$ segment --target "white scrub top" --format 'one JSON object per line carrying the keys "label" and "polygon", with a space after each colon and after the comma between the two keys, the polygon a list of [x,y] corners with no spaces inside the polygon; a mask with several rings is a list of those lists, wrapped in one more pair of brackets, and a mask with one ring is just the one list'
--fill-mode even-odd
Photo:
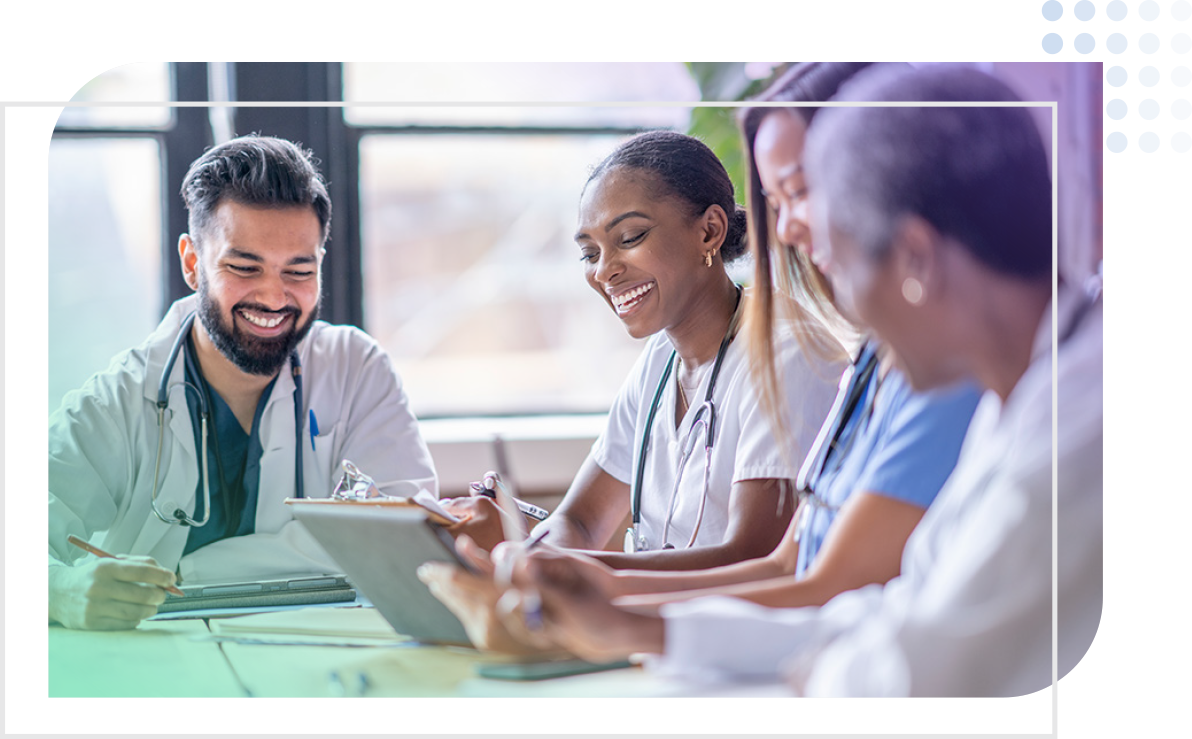
{"label": "white scrub top", "polygon": [[[986,393],[974,416],[955,471],[906,544],[900,575],[883,587],[875,584],[839,595],[821,608],[771,609],[731,598],[708,598],[663,606],[666,629],[665,655],[653,666],[668,672],[724,678],[775,679],[785,668],[807,695],[1018,696],[1052,684],[1052,320],[1048,310],[1036,335],[1031,364],[1004,404],[993,392]],[[1085,311],[1072,338],[1060,345],[1058,368],[1058,553],[1058,673],[1061,678],[1084,656],[1097,630],[1101,614],[1103,542],[1102,497],[1103,382],[1102,313],[1100,302]],[[1081,312],[1083,297],[1061,291],[1057,320],[1061,337]]]}
{"label": "white scrub top", "polygon": [[[198,306],[194,295],[174,303],[156,330],[141,345],[117,355],[108,368],[68,395],[49,421],[49,558],[51,567],[81,559],[83,553],[65,541],[73,533],[113,553],[152,556],[162,567],[179,569],[184,581],[238,580],[302,572],[336,572],[336,565],[297,521],[282,500],[295,494],[295,441],[294,382],[286,364],[276,380],[260,419],[260,484],[254,533],[216,541],[182,557],[189,528],[160,522],[150,507],[159,434],[156,404],[158,386],[169,353],[184,318]],[[419,488],[438,491],[433,465],[400,381],[385,352],[361,330],[317,321],[297,348],[302,368],[305,407],[316,414],[319,431],[312,451],[308,413],[302,413],[303,465],[306,497],[328,497],[339,476],[341,460],[350,459],[389,495],[413,495]],[[170,395],[161,458],[159,509],[168,513],[179,507],[192,514],[199,491],[198,457],[189,410],[179,386]],[[179,357],[170,373],[170,386],[183,381],[184,363]]]}
{"label": "white scrub top", "polygon": [[[785,397],[793,448],[782,448],[760,403],[751,375],[746,336],[738,335],[729,345],[712,397],[717,413],[705,508],[693,546],[717,545],[723,542],[728,525],[730,496],[733,483],[757,479],[794,479],[833,401],[844,363],[823,362],[805,356],[793,336],[782,339],[775,350]],[[681,549],[688,543],[699,516],[706,456],[702,428],[690,433],[707,391],[712,371],[705,370],[699,389],[689,397],[690,405],[677,430],[675,423],[677,384],[673,370],[659,400],[646,456],[641,509],[641,530],[650,549],[660,549],[667,543]],[[604,471],[633,488],[641,442],[651,404],[674,347],[663,332],[652,337],[622,387],[611,408],[606,429],[593,445],[593,458]],[[684,447],[689,442],[696,446],[682,469],[678,493],[674,494]],[[664,542],[663,533],[673,494],[675,510]]]}

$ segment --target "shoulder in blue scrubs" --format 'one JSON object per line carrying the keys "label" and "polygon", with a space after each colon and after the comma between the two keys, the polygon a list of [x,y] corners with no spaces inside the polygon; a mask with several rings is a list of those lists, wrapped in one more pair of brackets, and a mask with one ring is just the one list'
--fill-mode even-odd
{"label": "shoulder in blue scrubs", "polygon": [[826,505],[814,507],[800,541],[796,577],[801,578],[816,556],[840,508],[854,492],[879,494],[927,509],[955,467],[965,434],[981,394],[978,386],[968,383],[917,394],[898,370],[890,370],[883,379],[874,373],[856,410],[844,425],[837,448],[828,457],[824,471],[815,485],[816,494]]}

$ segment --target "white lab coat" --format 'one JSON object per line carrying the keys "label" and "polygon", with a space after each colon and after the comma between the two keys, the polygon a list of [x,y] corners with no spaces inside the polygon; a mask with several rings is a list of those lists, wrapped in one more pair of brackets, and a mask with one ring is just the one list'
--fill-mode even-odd
{"label": "white lab coat", "polygon": [[[159,381],[183,319],[197,307],[195,295],[176,301],[156,330],[142,345],[118,355],[107,370],[92,377],[81,389],[69,393],[49,421],[49,550],[51,566],[72,562],[84,554],[65,541],[71,532],[110,552],[152,556],[163,568],[178,569],[184,582],[253,578],[292,573],[337,571],[334,563],[294,518],[283,500],[295,494],[295,442],[294,383],[287,364],[279,374],[261,417],[259,429],[262,451],[255,533],[218,541],[182,557],[189,528],[162,523],[150,506],[159,433],[156,404]],[[398,377],[383,349],[361,330],[318,321],[298,347],[306,408],[315,411],[319,433],[312,453],[308,413],[303,413],[303,463],[306,497],[328,497],[339,476],[341,459],[350,459],[388,494],[412,495],[422,487],[438,494],[433,464]],[[178,507],[194,513],[199,470],[192,423],[183,391],[184,361],[180,356],[171,370],[157,507],[167,515]]]}
{"label": "white lab coat", "polygon": [[[1046,313],[1037,335],[1031,365],[1004,404],[990,392],[978,407],[954,473],[906,544],[900,576],[883,588],[877,584],[842,594],[821,608],[769,609],[730,598],[709,598],[665,606],[666,654],[653,666],[664,671],[726,679],[773,679],[786,669],[807,695],[853,695],[1010,696],[1028,694],[1052,683],[1052,409],[1051,312]],[[1059,353],[1058,496],[1058,673],[1062,677],[1082,658],[1095,636],[1102,606],[1102,315],[1099,303],[1092,307]],[[1074,316],[1075,296],[1061,293],[1058,323],[1061,335]]]}

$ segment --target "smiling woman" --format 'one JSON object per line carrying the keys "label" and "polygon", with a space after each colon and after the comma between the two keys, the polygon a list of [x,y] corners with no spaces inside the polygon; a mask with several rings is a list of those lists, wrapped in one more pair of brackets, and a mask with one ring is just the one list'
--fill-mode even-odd
{"label": "smiling woman", "polygon": [[[736,205],[731,180],[711,150],[694,137],[659,131],[639,135],[619,147],[595,168],[582,194],[576,238],[588,283],[634,338],[651,338],[614,402],[606,426],[557,511],[543,525],[549,529],[546,541],[561,547],[596,550],[611,539],[628,513],[633,523],[624,555],[604,552],[594,555],[617,568],[686,569],[732,562],[768,553],[778,541],[794,509],[780,480],[792,478],[830,404],[840,366],[832,361],[804,356],[792,337],[782,346],[787,419],[795,439],[791,448],[778,445],[758,404],[742,342],[736,341],[746,295],[728,276],[724,264],[745,252],[746,220]],[[478,522],[463,529],[486,544],[498,538]],[[455,503],[463,512],[491,507],[486,499]]]}

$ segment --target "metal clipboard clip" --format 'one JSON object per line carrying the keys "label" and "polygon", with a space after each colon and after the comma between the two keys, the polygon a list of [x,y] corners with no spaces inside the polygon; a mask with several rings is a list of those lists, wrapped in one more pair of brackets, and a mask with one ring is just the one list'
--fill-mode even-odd
{"label": "metal clipboard clip", "polygon": [[344,459],[341,464],[343,474],[329,497],[336,500],[345,500],[362,501],[392,498],[380,491],[372,477],[359,470],[350,460]]}

